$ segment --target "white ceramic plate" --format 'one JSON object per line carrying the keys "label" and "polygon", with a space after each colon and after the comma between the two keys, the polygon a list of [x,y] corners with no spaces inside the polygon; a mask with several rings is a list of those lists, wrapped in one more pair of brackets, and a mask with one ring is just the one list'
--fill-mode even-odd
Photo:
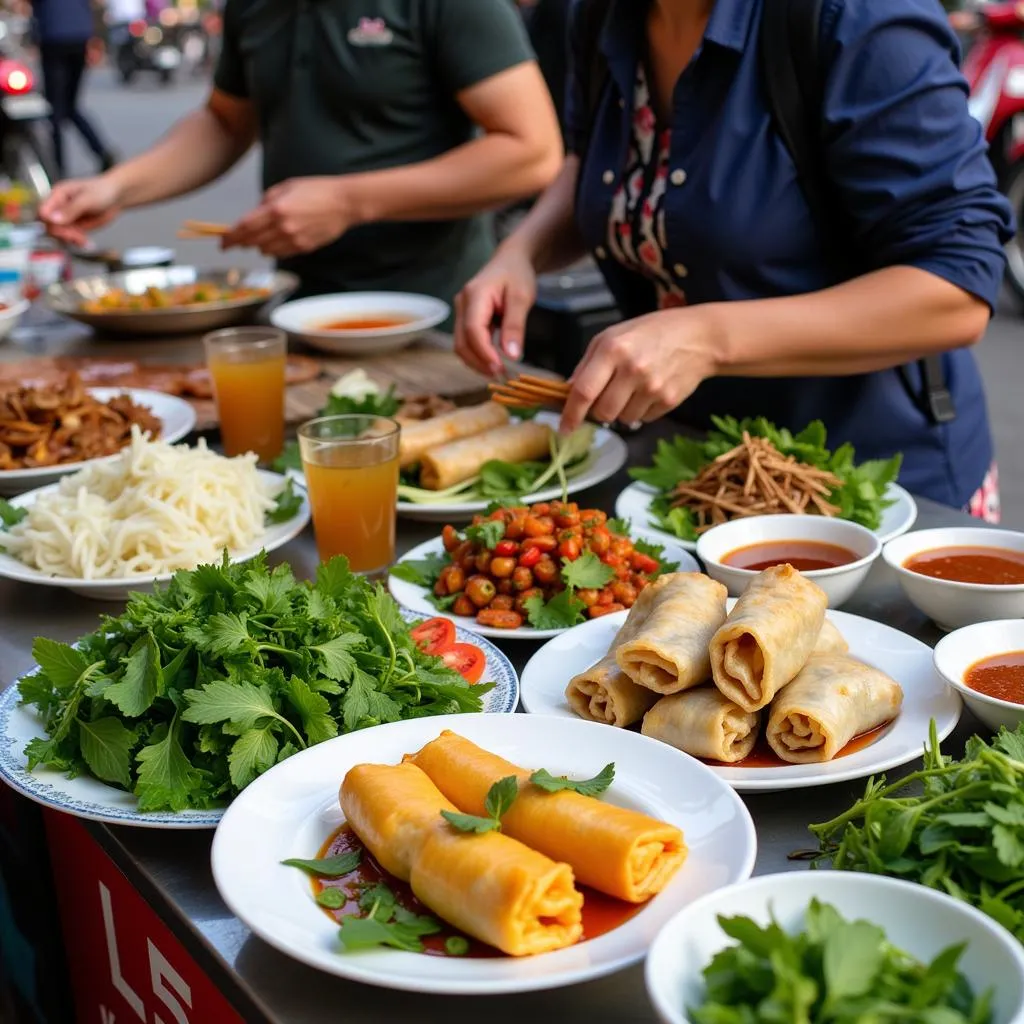
{"label": "white ceramic plate", "polygon": [[[390,988],[436,993],[489,995],[558,987],[609,974],[643,958],[659,929],[675,912],[705,894],[750,877],[757,844],[750,814],[736,795],[696,760],[636,734],[618,731],[608,744],[593,723],[518,715],[501,718],[475,715],[406,721],[334,739],[286,760],[256,781],[230,806],[213,840],[212,865],[215,884],[230,910],[261,938],[289,956],[331,974]],[[544,767],[556,774],[592,775],[613,759],[617,777],[606,798],[611,802],[635,808],[683,828],[689,852],[686,862],[665,890],[625,923],[601,937],[564,950],[525,958],[438,958],[387,949],[346,954],[339,951],[336,924],[315,905],[307,876],[280,863],[284,858],[311,858],[343,821],[337,790],[348,769],[361,762],[394,763],[436,737],[447,727],[487,749],[529,767]]]}
{"label": "white ceramic plate", "polygon": [[[180,440],[192,431],[196,421],[196,413],[191,404],[180,398],[151,390],[124,388],[99,387],[87,389],[98,401],[105,402],[126,392],[135,404],[146,407],[161,421],[161,440],[171,444]],[[49,467],[0,471],[0,495],[13,495],[50,484],[62,477],[97,462],[108,461],[119,456],[113,455],[100,459],[95,459]]]}
{"label": "white ceramic plate", "polygon": [[[407,347],[426,331],[447,319],[451,309],[446,302],[429,296],[398,292],[354,292],[313,297],[283,304],[271,313],[272,324],[317,349],[341,355],[379,354]],[[337,331],[323,330],[323,325],[340,320],[400,317],[404,320],[397,326],[372,329]]]}
{"label": "white ceramic plate", "polygon": [[[474,619],[438,611],[428,600],[429,592],[426,588],[398,578],[389,573],[388,582],[389,590],[398,603],[425,616],[443,615],[459,625],[479,635],[504,639],[527,639],[534,640],[550,638],[566,633],[566,629],[539,630],[527,625],[516,629],[501,629],[478,624]],[[630,535],[664,544],[664,557],[670,563],[678,563],[678,571],[700,572],[700,568],[695,559],[675,542],[663,542],[661,538],[653,538],[641,531],[633,530]],[[398,561],[423,559],[431,554],[444,555],[443,540],[439,537],[413,548]]]}
{"label": "white ceramic plate", "polygon": [[[87,776],[69,779],[60,772],[40,767],[30,773],[23,751],[27,743],[34,738],[46,739],[42,723],[34,708],[19,705],[17,684],[12,684],[0,697],[0,777],[15,789],[36,802],[77,817],[114,824],[156,828],[203,829],[215,827],[223,815],[223,809],[170,812],[140,812],[134,795]],[[485,681],[493,681],[498,685],[483,697],[485,715],[512,715],[518,703],[519,691],[518,677],[510,661],[497,647],[482,638],[457,628],[456,640],[477,645],[486,655]],[[422,617],[403,609],[402,614],[406,621],[415,621]],[[456,720],[462,716],[444,716],[445,721]]]}
{"label": "white ceramic plate", "polygon": [[30,302],[26,299],[22,299],[0,311],[0,340],[6,337],[17,324],[23,315],[30,307]]}
{"label": "white ceramic plate", "polygon": [[[98,600],[123,601],[131,591],[150,589],[154,583],[164,583],[171,579],[172,573],[87,581],[79,578],[50,576],[0,551],[0,576],[24,583],[61,587],[81,596]],[[286,522],[269,525],[263,535],[242,551],[231,552],[231,562],[241,562],[250,559],[261,551],[271,552],[289,542],[303,530],[309,521],[311,513],[307,495],[304,490],[299,490],[301,505],[297,513]],[[17,507],[30,507],[39,497],[55,490],[59,484],[37,489],[12,499],[11,504]],[[261,470],[260,475],[265,482],[279,487],[285,484],[283,475]]]}
{"label": "white ceramic plate", "polygon": [[[904,702],[900,715],[871,745],[827,763],[758,768],[713,767],[714,774],[740,792],[769,792],[810,787],[862,778],[904,764],[920,756],[928,733],[930,719],[935,719],[940,740],[951,734],[961,714],[961,701],[956,692],[946,686],[933,667],[932,651],[925,644],[889,626],[841,611],[828,611],[828,616],[849,643],[851,655],[887,673],[903,687]],[[531,713],[576,718],[564,696],[567,681],[604,657],[627,614],[623,611],[585,623],[546,643],[528,662],[521,679],[523,709]],[[599,726],[611,732],[622,731],[610,726]]]}
{"label": "white ceramic plate", "polygon": [[[636,481],[621,492],[616,501],[615,510],[617,516],[630,519],[637,527],[662,540],[670,541],[691,551],[696,550],[696,543],[681,539],[653,525],[650,507],[659,492],[645,484]],[[918,512],[916,502],[910,493],[897,484],[890,484],[886,493],[886,499],[896,502],[884,510],[880,527],[874,531],[883,543],[902,535],[910,530],[917,518]]]}

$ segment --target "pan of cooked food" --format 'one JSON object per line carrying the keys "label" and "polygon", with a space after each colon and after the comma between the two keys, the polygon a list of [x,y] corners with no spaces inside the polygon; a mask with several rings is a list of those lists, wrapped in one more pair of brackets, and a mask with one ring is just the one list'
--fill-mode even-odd
{"label": "pan of cooked food", "polygon": [[261,307],[291,293],[299,283],[294,275],[282,271],[234,269],[204,270],[189,266],[173,266],[164,268],[150,268],[80,278],[71,282],[52,285],[45,292],[46,301],[55,312],[88,325],[104,335],[161,335],[207,331],[250,321]]}

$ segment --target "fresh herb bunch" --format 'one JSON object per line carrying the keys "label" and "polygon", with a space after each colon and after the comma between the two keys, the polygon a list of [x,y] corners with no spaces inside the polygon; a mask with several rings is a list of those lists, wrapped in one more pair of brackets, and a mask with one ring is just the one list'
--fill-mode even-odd
{"label": "fresh herb bunch", "polygon": [[763,927],[747,917],[718,918],[722,930],[738,943],[719,952],[703,971],[706,993],[703,1004],[686,1012],[694,1024],[752,1024],[761,1020],[806,1024],[859,1024],[870,1021],[916,1021],[940,1024],[985,1024],[992,1019],[990,992],[977,997],[957,966],[965,948],[963,944],[946,948],[927,967],[890,944],[882,928],[862,920],[848,922],[831,906],[812,899],[805,916],[805,931],[790,936],[775,922]]}
{"label": "fresh herb bunch", "polygon": [[407,718],[482,710],[481,697],[492,685],[469,686],[460,675],[418,649],[392,597],[351,572],[344,557],[319,567],[316,583],[296,582],[287,564],[269,570],[264,554],[247,563],[210,565],[177,573],[166,588],[132,596],[123,615],[107,619],[75,647],[38,637],[32,649],[41,671],[20,680],[21,701],[39,708],[48,738],[34,738],[25,749],[30,770],[41,763],[72,776],[86,773],[136,794],[142,811],[210,808],[234,796],[258,775],[296,751],[344,732]]}
{"label": "fresh herb bunch", "polygon": [[848,442],[831,452],[826,446],[827,434],[822,421],[814,421],[796,435],[784,428],[779,428],[762,417],[740,420],[728,417],[711,417],[715,427],[702,441],[682,436],[659,441],[652,467],[630,469],[630,476],[661,492],[652,504],[652,524],[683,539],[695,541],[698,537],[692,511],[682,507],[672,508],[671,492],[680,483],[694,479],[705,466],[743,442],[744,433],[769,440],[782,454],[817,468],[829,471],[845,483],[827,498],[841,509],[839,516],[873,530],[880,526],[883,511],[893,503],[885,498],[886,488],[897,479],[902,460],[899,454],[888,460],[874,460],[854,464],[855,450]]}
{"label": "fresh herb bunch", "polygon": [[1024,942],[1024,723],[1011,732],[1004,729],[988,743],[976,736],[969,740],[962,760],[941,756],[934,720],[922,769],[888,786],[884,777],[870,780],[863,797],[839,818],[810,827],[820,844],[818,863],[829,861],[834,869],[861,871],[906,879],[943,891],[982,910]]}

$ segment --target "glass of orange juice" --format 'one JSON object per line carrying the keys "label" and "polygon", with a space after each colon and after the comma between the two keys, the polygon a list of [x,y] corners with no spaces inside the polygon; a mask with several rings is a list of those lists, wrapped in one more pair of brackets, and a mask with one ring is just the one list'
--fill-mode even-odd
{"label": "glass of orange juice", "polygon": [[318,418],[304,424],[297,430],[320,559],[325,562],[336,555],[346,555],[353,571],[369,575],[381,574],[395,560],[397,489],[399,478],[399,448],[400,426],[396,421],[383,417],[353,414]]}
{"label": "glass of orange juice", "polygon": [[285,401],[286,334],[278,329],[266,327],[241,327],[215,331],[204,337],[207,366],[211,376],[218,412],[223,447],[226,455],[234,456],[253,450],[263,462],[271,461],[281,454],[284,445]]}

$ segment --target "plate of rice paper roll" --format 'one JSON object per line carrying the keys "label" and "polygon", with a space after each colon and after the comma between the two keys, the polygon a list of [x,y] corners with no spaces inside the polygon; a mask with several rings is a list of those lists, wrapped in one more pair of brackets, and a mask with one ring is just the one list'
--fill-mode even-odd
{"label": "plate of rice paper roll", "polygon": [[918,758],[933,718],[941,740],[953,731],[961,711],[960,697],[937,677],[927,645],[883,623],[828,609],[826,597],[818,586],[787,564],[758,573],[738,599],[728,599],[725,587],[703,575],[683,572],[662,576],[643,591],[630,610],[590,621],[549,641],[534,655],[521,676],[521,700],[530,713],[596,721],[619,731],[637,731],[700,759],[735,790],[767,792],[829,784],[873,775]]}
{"label": "plate of rice paper roll", "polygon": [[215,884],[231,911],[277,950],[328,973],[389,988],[449,994],[493,994],[555,988],[611,973],[642,959],[660,928],[679,908],[708,893],[751,876],[757,842],[751,816],[735,792],[698,761],[627,730],[607,730],[583,720],[512,715],[496,727],[483,715],[458,715],[396,723],[332,739],[281,762],[249,786],[226,811],[213,841],[212,866]]}

